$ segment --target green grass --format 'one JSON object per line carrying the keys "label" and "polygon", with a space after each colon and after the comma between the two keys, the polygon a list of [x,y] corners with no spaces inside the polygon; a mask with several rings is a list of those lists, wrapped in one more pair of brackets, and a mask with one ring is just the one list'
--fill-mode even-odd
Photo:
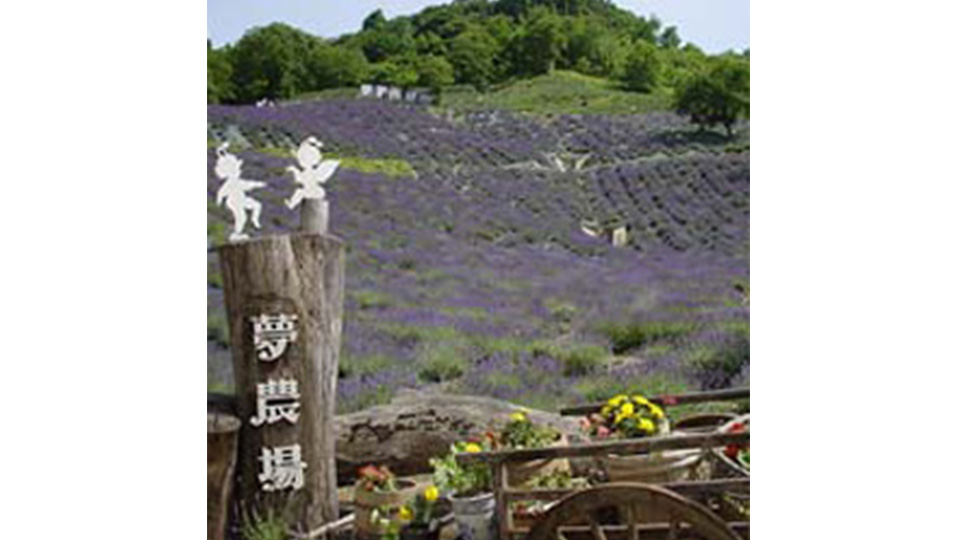
{"label": "green grass", "polygon": [[343,354],[338,364],[339,377],[346,378],[369,375],[388,369],[394,365],[396,361],[389,357],[379,354],[363,356],[354,356],[347,354]]}
{"label": "green grass", "polygon": [[391,307],[397,303],[393,297],[385,293],[371,289],[362,289],[348,292],[348,296],[355,301],[361,310],[384,308]]}
{"label": "green grass", "polygon": [[645,396],[653,396],[663,394],[673,394],[682,393],[688,390],[687,385],[678,380],[662,375],[653,375],[640,379],[624,379],[620,377],[606,375],[606,376],[593,377],[575,384],[576,390],[584,396],[588,402],[597,402],[604,401],[618,394],[641,394]]}
{"label": "green grass", "polygon": [[229,347],[229,327],[227,319],[223,313],[215,312],[208,312],[207,329],[207,334],[208,340],[212,340],[224,347]]}
{"label": "green grass", "polygon": [[[345,156],[332,152],[325,152],[324,159],[340,160],[340,168],[352,170],[367,174],[378,174],[395,178],[413,178],[417,176],[416,172],[412,165],[406,160],[390,158],[376,158],[357,156]],[[292,158],[291,149],[266,146],[254,148],[258,152],[277,157]],[[282,170],[277,170],[276,173],[289,174]]]}
{"label": "green grass", "polygon": [[617,81],[580,74],[576,72],[557,70],[551,74],[516,81],[487,93],[480,93],[468,87],[452,87],[446,91],[439,109],[451,108],[461,110],[503,109],[540,114],[633,114],[670,109],[672,94],[667,90],[659,90],[649,93],[641,93],[624,90]]}

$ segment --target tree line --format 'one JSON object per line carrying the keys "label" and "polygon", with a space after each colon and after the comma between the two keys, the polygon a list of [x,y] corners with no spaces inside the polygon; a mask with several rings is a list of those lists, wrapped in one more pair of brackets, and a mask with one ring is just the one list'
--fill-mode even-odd
{"label": "tree line", "polygon": [[[664,26],[658,19],[641,17],[613,5],[609,0],[455,0],[452,4],[428,7],[414,15],[387,19],[379,9],[364,19],[361,31],[326,40],[279,22],[250,30],[234,44],[214,49],[208,40],[208,103],[250,103],[263,98],[284,99],[310,91],[353,86],[368,82],[404,87],[426,87],[439,95],[445,87],[455,84],[471,85],[482,91],[510,80],[549,73],[558,68],[621,81],[626,89],[647,93],[661,87],[675,89],[677,106],[706,123],[730,114],[720,109],[737,109],[736,117],[749,108],[749,53],[709,56],[693,44],[683,43],[675,26]],[[684,92],[697,99],[681,103]]]}

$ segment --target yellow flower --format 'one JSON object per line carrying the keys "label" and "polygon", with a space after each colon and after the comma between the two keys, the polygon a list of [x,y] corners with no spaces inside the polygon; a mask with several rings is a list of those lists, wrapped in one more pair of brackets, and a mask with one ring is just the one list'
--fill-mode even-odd
{"label": "yellow flower", "polygon": [[635,412],[635,408],[633,403],[627,402],[621,407],[621,411],[622,415],[627,417],[632,416]]}
{"label": "yellow flower", "polygon": [[646,418],[641,418],[639,422],[639,427],[648,433],[652,433],[655,431],[655,427],[654,423],[650,420]]}
{"label": "yellow flower", "polygon": [[432,502],[437,500],[439,496],[439,491],[436,486],[430,485],[432,486],[427,487],[424,493],[424,496],[427,501]]}
{"label": "yellow flower", "polygon": [[399,518],[404,521],[409,521],[413,519],[413,513],[412,509],[405,505],[400,507],[399,514]]}
{"label": "yellow flower", "polygon": [[511,421],[516,422],[523,422],[527,420],[527,415],[523,412],[515,412],[510,415],[510,417]]}
{"label": "yellow flower", "polygon": [[633,396],[633,400],[639,404],[642,405],[646,405],[650,404],[649,400],[643,396],[638,394]]}
{"label": "yellow flower", "polygon": [[465,448],[465,451],[469,453],[478,453],[482,451],[482,447],[479,445],[475,443],[468,443]]}
{"label": "yellow flower", "polygon": [[621,394],[622,395],[617,395],[612,398],[607,403],[613,407],[617,407],[629,398],[625,395]]}
{"label": "yellow flower", "polygon": [[662,408],[654,404],[650,404],[649,407],[651,414],[654,418],[659,420],[664,418],[665,416],[664,412]]}

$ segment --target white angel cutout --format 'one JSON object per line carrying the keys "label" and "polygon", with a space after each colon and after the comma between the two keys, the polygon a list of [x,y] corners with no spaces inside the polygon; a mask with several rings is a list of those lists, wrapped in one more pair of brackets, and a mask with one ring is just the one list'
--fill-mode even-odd
{"label": "white angel cutout", "polygon": [[325,200],[325,192],[322,187],[335,173],[340,163],[338,160],[322,160],[321,149],[324,144],[312,136],[308,136],[294,153],[298,161],[300,169],[294,166],[288,166],[287,170],[294,174],[295,182],[300,185],[295,191],[292,197],[286,201],[288,208],[292,209],[299,205],[303,199],[314,199]]}
{"label": "white angel cutout", "polygon": [[215,174],[224,181],[217,193],[216,202],[218,206],[225,202],[227,208],[233,213],[234,228],[229,238],[231,242],[250,238],[243,232],[247,221],[247,211],[251,211],[251,219],[255,228],[260,229],[259,219],[261,211],[261,203],[246,194],[249,191],[267,186],[264,182],[241,179],[242,160],[226,151],[229,143],[224,143],[217,148],[217,161],[215,167]]}

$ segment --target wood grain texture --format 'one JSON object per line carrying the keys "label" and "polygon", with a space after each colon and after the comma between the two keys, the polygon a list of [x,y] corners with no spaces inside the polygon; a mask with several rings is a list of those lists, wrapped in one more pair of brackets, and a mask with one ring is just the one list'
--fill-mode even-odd
{"label": "wood grain texture", "polygon": [[230,502],[233,489],[240,421],[234,416],[208,411],[208,445],[207,449],[208,471],[207,515],[208,527],[208,540],[224,540],[231,506]]}
{"label": "wood grain texture", "polygon": [[[238,491],[241,505],[266,505],[286,512],[304,530],[314,529],[339,517],[336,483],[334,422],[336,403],[336,383],[341,336],[344,280],[344,246],[341,240],[328,235],[295,234],[264,237],[218,247],[224,282],[224,294],[229,324],[238,414],[243,423],[238,454]],[[302,490],[267,493],[260,491],[260,448],[300,443],[303,461],[307,463]],[[256,385],[269,379],[294,378],[300,383],[300,418],[294,425],[284,421],[254,428],[249,419],[256,415]],[[294,314],[298,316],[298,338],[276,362],[264,362],[257,359],[250,317],[262,314]]]}

